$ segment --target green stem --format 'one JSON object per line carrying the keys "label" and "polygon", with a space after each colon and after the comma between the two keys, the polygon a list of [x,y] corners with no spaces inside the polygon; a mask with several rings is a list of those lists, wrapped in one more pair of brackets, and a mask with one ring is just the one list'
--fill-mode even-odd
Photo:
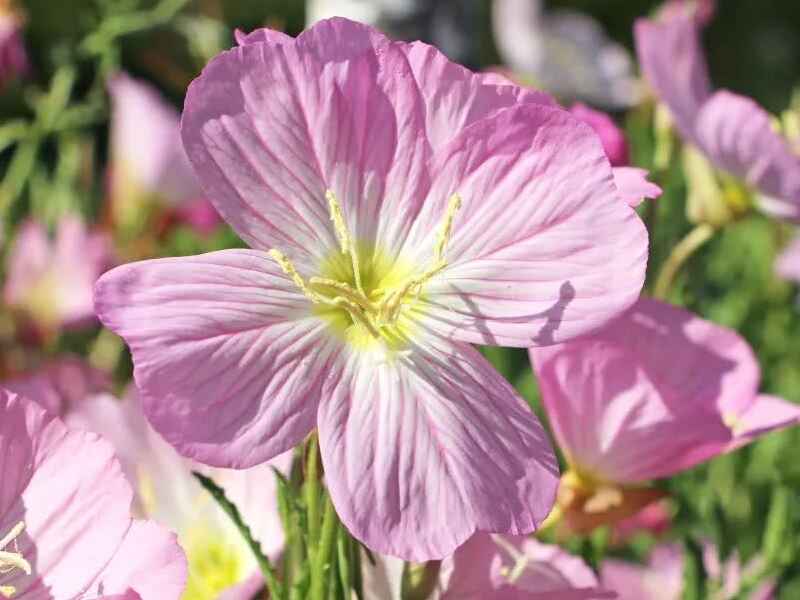
{"label": "green stem", "polygon": [[701,223],[692,230],[676,245],[663,265],[657,278],[653,296],[658,299],[665,299],[670,291],[675,278],[688,259],[706,242],[711,239],[716,230],[710,225]]}
{"label": "green stem", "polygon": [[283,587],[278,579],[275,571],[269,560],[263,552],[259,542],[253,537],[248,525],[244,522],[238,509],[227,497],[223,489],[216,484],[213,480],[197,472],[193,472],[194,477],[199,481],[203,488],[207,490],[222,509],[231,519],[241,534],[257,560],[261,572],[264,578],[271,599],[278,600],[284,598]]}
{"label": "green stem", "polygon": [[309,548],[312,553],[316,551],[320,534],[320,508],[321,490],[319,468],[319,455],[318,438],[315,432],[308,441],[306,449],[306,464],[304,488],[308,520],[308,526]]}
{"label": "green stem", "polygon": [[310,600],[327,600],[327,587],[335,543],[339,522],[331,500],[327,497],[318,548],[312,564],[312,575],[310,595]]}

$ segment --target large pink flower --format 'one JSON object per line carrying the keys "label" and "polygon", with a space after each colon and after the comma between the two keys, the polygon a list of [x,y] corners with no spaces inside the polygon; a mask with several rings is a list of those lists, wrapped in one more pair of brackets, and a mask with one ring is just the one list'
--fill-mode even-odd
{"label": "large pink flower", "polygon": [[759,192],[761,208],[781,218],[800,220],[800,156],[795,155],[786,140],[773,129],[769,114],[752,100],[726,90],[713,92],[704,55],[700,46],[700,25],[696,16],[672,9],[663,21],[639,20],[635,27],[636,46],[643,71],[662,102],[668,107],[677,128],[686,141],[698,148],[716,168],[740,179]]}
{"label": "large pink flower", "polygon": [[[571,467],[565,482],[573,491],[586,496],[585,512],[599,513],[623,504],[625,488],[681,471],[721,453],[735,449],[772,430],[797,423],[800,418],[800,407],[780,399],[758,393],[760,370],[748,344],[734,332],[697,317],[687,311],[655,300],[643,299],[610,326],[594,335],[553,347],[531,349],[531,355],[553,431]],[[648,490],[632,488],[631,493],[641,494]]]}
{"label": "large pink flower", "polygon": [[298,444],[317,426],[327,481],[337,511],[351,532],[376,550],[417,560],[446,556],[478,529],[519,534],[534,530],[551,508],[558,471],[546,434],[523,401],[469,343],[526,346],[558,342],[598,328],[634,301],[643,282],[647,241],[640,219],[617,195],[610,166],[594,132],[540,94],[508,85],[498,86],[454,64],[426,44],[393,43],[372,29],[343,19],[323,21],[295,39],[265,29],[240,38],[242,45],[214,59],[189,89],[183,120],[183,141],[210,199],[252,249],[128,264],[109,273],[96,286],[96,310],[105,324],[125,338],[132,350],[144,410],[156,429],[185,455],[216,466],[245,467],[261,463]]}
{"label": "large pink flower", "polygon": [[93,287],[98,277],[112,262],[112,246],[110,238],[104,233],[88,231],[83,221],[74,216],[64,216],[58,224],[55,241],[50,239],[44,226],[37,221],[29,220],[20,227],[7,259],[7,277],[4,288],[5,302],[28,318],[39,332],[48,333],[63,327],[77,326],[94,320]]}
{"label": "large pink flower", "polygon": [[612,599],[617,597],[615,593],[602,589],[593,571],[579,558],[554,545],[544,544],[530,537],[518,537],[482,534],[476,534],[456,551],[453,556],[443,561],[440,576],[441,582],[434,597],[438,600],[583,600]]}
{"label": "large pink flower", "polygon": [[115,223],[124,226],[142,225],[150,205],[156,204],[173,210],[178,218],[202,233],[210,232],[220,223],[220,217],[205,198],[180,142],[179,114],[151,85],[120,73],[110,82],[109,89],[112,105],[111,133],[110,212]]}
{"label": "large pink flower", "polygon": [[63,422],[34,403],[13,394],[0,390],[0,591],[0,596],[23,600],[90,600],[120,596],[144,600],[178,600],[183,590],[186,574],[186,561],[174,535],[148,522],[131,520],[130,511],[132,492],[109,445],[94,434],[68,430]]}

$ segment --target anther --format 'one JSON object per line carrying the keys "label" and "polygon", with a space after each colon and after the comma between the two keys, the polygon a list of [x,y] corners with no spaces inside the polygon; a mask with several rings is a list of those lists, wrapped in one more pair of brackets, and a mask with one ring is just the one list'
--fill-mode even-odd
{"label": "anther", "polygon": [[437,265],[444,262],[444,254],[452,232],[453,223],[456,215],[461,207],[462,201],[460,195],[456,193],[451,196],[448,203],[448,208],[441,226],[434,252],[435,260]]}
{"label": "anther", "polygon": [[270,249],[267,254],[279,265],[286,275],[290,277],[295,284],[303,293],[308,299],[315,303],[320,303],[323,301],[319,294],[310,289],[302,277],[298,272],[290,260],[280,251],[276,249]]}
{"label": "anther", "polygon": [[350,256],[356,288],[362,294],[364,294],[361,278],[360,268],[357,250],[349,233],[341,207],[335,195],[331,190],[327,190],[325,195],[328,202],[329,210],[336,234],[342,253]]}
{"label": "anther", "polygon": [[[30,563],[24,559],[22,555],[18,552],[11,552],[4,550],[12,541],[16,544],[15,540],[21,534],[24,529],[24,522],[18,522],[7,535],[0,540],[0,574],[6,574],[18,569],[29,575],[33,572]],[[0,586],[0,595],[6,598],[11,598],[16,592],[16,588],[13,586]]]}

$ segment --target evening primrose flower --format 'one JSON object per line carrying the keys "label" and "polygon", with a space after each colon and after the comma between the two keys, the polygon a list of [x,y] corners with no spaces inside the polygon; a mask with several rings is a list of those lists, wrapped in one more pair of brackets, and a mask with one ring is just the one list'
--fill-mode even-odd
{"label": "evening primrose flower", "polygon": [[188,560],[188,580],[181,600],[217,600],[221,593],[240,594],[249,600],[263,585],[254,554],[230,519],[191,474],[193,470],[202,472],[223,488],[227,496],[237,507],[264,552],[274,560],[282,550],[284,538],[277,507],[277,492],[273,467],[288,472],[291,455],[285,454],[266,464],[243,470],[213,469],[182,458],[146,423],[135,390],[131,390],[122,401],[104,393],[85,397],[64,407],[63,419],[71,427],[96,432],[113,444],[125,472],[134,489],[134,509],[139,516],[153,520],[175,531]]}
{"label": "evening primrose flower", "polygon": [[588,600],[616,598],[617,594],[603,589],[592,569],[580,559],[557,546],[542,543],[529,537],[476,534],[455,552],[453,556],[443,561],[440,573],[440,582],[434,595],[434,600]]}
{"label": "evening primrose flower", "polygon": [[601,24],[587,14],[566,9],[544,10],[542,0],[493,0],[493,26],[495,43],[502,59],[519,77],[529,79],[532,84],[554,94],[564,101],[578,100],[609,109],[623,109],[634,105],[641,96],[640,87],[634,75],[634,64],[628,50],[608,37]]}
{"label": "evening primrose flower", "polygon": [[220,222],[219,216],[204,196],[180,142],[179,114],[159,93],[153,86],[124,74],[118,74],[110,81],[109,88],[111,103],[111,165],[109,175],[109,215],[113,223],[129,232],[136,232],[147,224],[148,215],[155,208],[172,211],[179,221],[185,223],[200,233],[210,233]]}
{"label": "evening primrose flower", "polygon": [[552,429],[569,465],[559,493],[559,507],[568,527],[583,531],[603,523],[623,519],[660,496],[660,491],[642,486],[649,480],[666,477],[746,444],[764,434],[800,421],[800,406],[758,392],[760,370],[748,344],[733,331],[704,320],[684,310],[655,300],[642,299],[628,312],[596,335],[548,348],[534,348],[530,352]]}
{"label": "evening primrose flower", "polygon": [[68,215],[59,220],[55,240],[50,239],[43,224],[30,219],[21,225],[7,257],[7,276],[3,290],[5,302],[41,335],[46,336],[66,327],[77,327],[94,321],[93,298],[93,286],[98,277],[112,262],[111,237],[99,232],[90,232],[79,217]]}
{"label": "evening primrose flower", "polygon": [[19,10],[12,4],[11,0],[0,0],[0,93],[9,81],[28,73],[30,65],[21,32],[24,19]]}
{"label": "evening primrose flower", "polygon": [[295,39],[266,29],[240,37],[241,46],[214,58],[189,89],[182,124],[183,142],[209,198],[251,249],[132,263],[109,272],[96,285],[96,309],[102,321],[130,344],[143,408],[154,428],[185,456],[216,466],[242,468],[259,464],[299,444],[317,426],[327,486],[339,515],[352,534],[377,551],[417,561],[446,557],[477,530],[520,534],[533,531],[551,509],[558,478],[556,461],[544,431],[524,401],[470,344],[524,346],[555,343],[597,329],[636,300],[644,277],[647,237],[642,223],[616,192],[611,167],[594,132],[544,95],[509,85],[495,85],[455,64],[428,45],[393,43],[371,28],[341,18],[321,22]]}
{"label": "evening primrose flower", "polygon": [[0,475],[3,493],[0,497],[0,598],[19,600],[54,598],[61,600],[103,600],[120,596],[142,600],[178,600],[185,584],[186,568],[185,558],[173,534],[150,522],[132,520],[130,514],[132,493],[109,444],[93,434],[68,429],[62,421],[33,402],[0,389]]}
{"label": "evening primrose flower", "polygon": [[774,126],[770,115],[750,99],[726,90],[713,92],[704,55],[701,50],[699,33],[701,26],[696,16],[671,10],[661,21],[641,19],[635,25],[636,45],[642,69],[661,102],[666,105],[677,129],[690,147],[685,159],[687,174],[693,190],[688,199],[688,210],[693,221],[719,226],[748,211],[753,195],[762,210],[780,218],[800,221],[800,158]]}

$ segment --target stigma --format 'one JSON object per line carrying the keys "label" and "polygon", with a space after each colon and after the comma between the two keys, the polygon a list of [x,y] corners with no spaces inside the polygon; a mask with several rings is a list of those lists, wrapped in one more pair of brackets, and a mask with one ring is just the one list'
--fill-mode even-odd
{"label": "stigma", "polygon": [[[18,522],[0,541],[0,576],[6,575],[18,570],[30,575],[32,571],[30,563],[24,559],[21,553],[19,553],[16,540],[23,531],[25,526],[23,522]],[[12,598],[16,592],[16,588],[13,586],[0,584],[0,597],[7,598]],[[13,551],[8,549],[13,544]]]}
{"label": "stigma", "polygon": [[340,204],[334,193],[328,189],[326,196],[330,217],[338,244],[335,255],[329,262],[336,267],[321,267],[319,276],[304,278],[285,254],[278,249],[270,249],[268,254],[304,295],[316,308],[319,314],[329,317],[335,329],[345,332],[348,340],[359,346],[381,341],[390,348],[400,347],[408,332],[399,323],[404,309],[414,305],[425,285],[447,267],[446,250],[452,234],[454,220],[461,206],[461,198],[457,193],[451,196],[434,244],[432,260],[422,268],[415,265],[399,267],[391,261],[380,259],[378,247],[367,248],[359,246],[349,230]]}

